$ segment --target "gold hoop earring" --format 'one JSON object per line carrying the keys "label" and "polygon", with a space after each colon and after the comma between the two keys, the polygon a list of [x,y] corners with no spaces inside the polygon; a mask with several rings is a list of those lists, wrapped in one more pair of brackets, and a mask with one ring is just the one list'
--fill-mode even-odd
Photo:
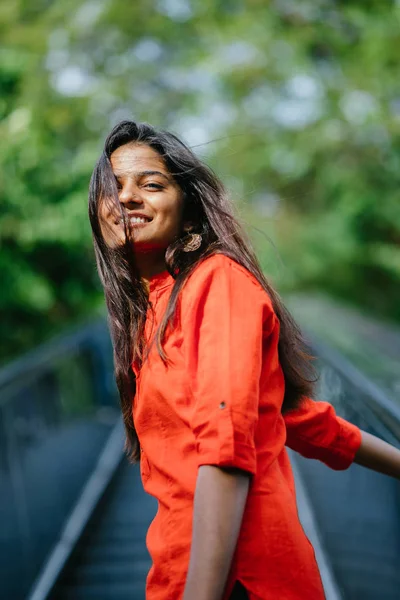
{"label": "gold hoop earring", "polygon": [[184,252],[189,252],[198,250],[200,248],[202,241],[202,236],[198,233],[189,233],[187,237],[188,241],[184,244],[183,249]]}

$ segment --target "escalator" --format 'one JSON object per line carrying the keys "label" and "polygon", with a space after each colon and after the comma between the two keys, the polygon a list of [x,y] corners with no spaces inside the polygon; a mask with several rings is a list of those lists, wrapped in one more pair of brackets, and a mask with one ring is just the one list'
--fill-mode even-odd
{"label": "escalator", "polygon": [[[144,600],[146,576],[151,564],[145,545],[146,531],[156,511],[156,501],[143,492],[138,466],[129,465],[123,454],[123,434],[112,370],[112,355],[106,324],[101,321],[45,346],[0,372],[0,466],[2,473],[0,480],[0,577],[2,581],[2,598],[12,600]],[[354,465],[346,472],[333,472],[322,464],[291,454],[297,486],[300,519],[315,549],[328,600],[400,600],[400,482]],[[396,373],[382,376],[378,362],[374,362],[377,376],[370,379],[349,360],[339,348],[328,347],[314,337],[309,340],[314,354],[319,357],[316,365],[320,375],[316,397],[331,402],[339,415],[400,448],[400,404],[393,399],[398,389]]]}
{"label": "escalator", "polygon": [[132,467],[125,457],[118,467],[107,489],[93,513],[77,546],[73,552],[67,565],[54,588],[50,600],[144,600],[145,577],[151,564],[144,542],[146,531],[156,511],[155,501],[143,493],[138,466]]}

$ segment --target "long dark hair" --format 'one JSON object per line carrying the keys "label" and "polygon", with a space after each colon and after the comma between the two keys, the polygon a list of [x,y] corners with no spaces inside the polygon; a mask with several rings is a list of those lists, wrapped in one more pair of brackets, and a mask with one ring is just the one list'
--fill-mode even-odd
{"label": "long dark hair", "polygon": [[[197,251],[183,252],[187,234],[185,232],[167,248],[165,255],[166,267],[175,280],[167,308],[157,335],[157,346],[161,357],[165,360],[162,343],[168,324],[172,322],[179,293],[186,279],[200,261],[215,253],[222,253],[240,264],[255,276],[270,297],[276,314],[280,321],[279,358],[285,376],[285,392],[282,411],[286,412],[297,407],[303,397],[313,396],[315,371],[299,328],[278,294],[264,276],[248,239],[234,215],[232,206],[222,183],[209,167],[200,161],[190,149],[172,133],[156,129],[149,124],[124,121],[114,127],[106,139],[103,152],[95,167],[91,178],[89,194],[89,215],[93,233],[95,254],[99,273],[104,289],[114,350],[115,374],[126,432],[126,450],[132,462],[139,459],[139,444],[133,420],[132,403],[136,387],[132,361],[141,364],[145,355],[144,328],[148,306],[148,293],[135,264],[134,248],[122,210],[119,204],[116,182],[109,159],[114,150],[128,143],[138,143],[147,145],[159,153],[183,193],[184,205],[183,221],[190,221],[194,226],[193,232],[201,234],[202,243]],[[99,211],[101,202],[111,200],[121,213],[125,226],[125,244],[113,249],[107,245],[101,232]]]}

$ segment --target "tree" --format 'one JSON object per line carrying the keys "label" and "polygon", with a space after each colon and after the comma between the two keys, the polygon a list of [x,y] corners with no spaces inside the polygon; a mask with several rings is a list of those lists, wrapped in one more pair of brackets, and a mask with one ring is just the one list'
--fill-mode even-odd
{"label": "tree", "polygon": [[169,128],[183,136],[216,170],[228,184],[244,218],[269,233],[286,267],[282,268],[270,243],[255,231],[254,238],[263,263],[282,291],[319,287],[399,321],[398,292],[400,277],[399,127],[400,123],[398,3],[277,0],[271,3],[236,0],[213,1],[162,0],[127,3],[121,0],[37,2],[3,3],[1,10],[2,41],[0,68],[2,136],[6,141],[0,153],[2,211],[0,217],[2,338],[7,340],[2,356],[9,358],[68,324],[102,310],[102,297],[95,270],[86,207],[88,181],[106,131],[117,121],[128,116]]}

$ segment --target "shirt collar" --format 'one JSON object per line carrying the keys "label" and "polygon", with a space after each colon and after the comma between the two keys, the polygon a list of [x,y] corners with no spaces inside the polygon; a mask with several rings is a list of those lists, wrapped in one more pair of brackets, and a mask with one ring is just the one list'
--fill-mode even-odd
{"label": "shirt collar", "polygon": [[151,294],[155,292],[163,289],[170,286],[174,284],[174,279],[167,270],[165,270],[152,276],[148,279],[149,285],[149,293]]}

